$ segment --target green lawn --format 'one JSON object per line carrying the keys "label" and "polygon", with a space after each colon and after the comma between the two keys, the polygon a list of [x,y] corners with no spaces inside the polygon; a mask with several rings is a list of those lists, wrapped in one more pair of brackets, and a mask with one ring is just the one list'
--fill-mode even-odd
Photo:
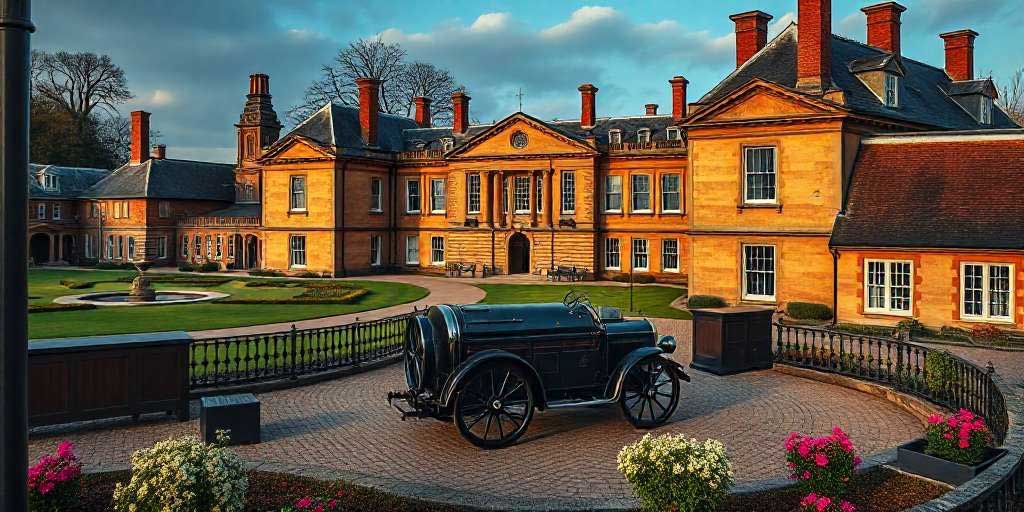
{"label": "green lawn", "polygon": [[[396,283],[365,281],[344,281],[350,285],[365,288],[370,292],[348,304],[221,304],[214,302],[178,305],[121,307],[102,307],[90,310],[33,313],[29,315],[29,338],[45,338],[175,330],[190,331],[292,321],[371,310],[417,300],[427,295],[428,291],[418,286]],[[112,279],[129,276],[134,273],[123,271],[92,271],[45,269],[33,269],[28,272],[30,304],[47,304],[58,296],[114,290],[127,290],[130,285],[124,282],[110,283],[99,283],[88,289],[70,289],[60,284],[61,279],[88,281]],[[186,286],[170,283],[156,283],[156,289],[190,289],[228,293],[232,299],[276,299],[294,297],[302,293],[305,288],[245,287],[245,279],[240,278],[218,286]]]}
{"label": "green lawn", "polygon": [[[479,284],[478,287],[484,290],[487,294],[482,303],[500,304],[559,302],[570,289],[586,292],[595,306],[611,306],[621,308],[625,313],[629,308],[629,287],[586,285],[574,286],[495,284]],[[663,318],[684,319],[692,318],[688,312],[673,308],[669,305],[677,298],[686,293],[686,289],[661,286],[634,286],[633,291],[634,310],[646,316]]]}

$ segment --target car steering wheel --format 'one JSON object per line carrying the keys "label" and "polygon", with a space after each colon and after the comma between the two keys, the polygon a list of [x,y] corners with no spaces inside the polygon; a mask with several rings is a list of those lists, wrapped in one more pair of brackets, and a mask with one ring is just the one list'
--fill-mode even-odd
{"label": "car steering wheel", "polygon": [[599,316],[596,310],[593,306],[587,294],[574,289],[571,289],[563,298],[562,302],[570,311],[574,311],[581,306],[585,308],[596,323],[599,323]]}

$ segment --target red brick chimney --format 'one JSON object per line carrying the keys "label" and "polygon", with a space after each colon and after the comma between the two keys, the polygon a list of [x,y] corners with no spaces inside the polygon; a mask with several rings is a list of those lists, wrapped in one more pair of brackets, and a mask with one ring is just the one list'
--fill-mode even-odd
{"label": "red brick chimney", "polygon": [[162,144],[152,146],[151,158],[156,159],[161,159],[161,160],[166,158],[166,145]]}
{"label": "red brick chimney", "polygon": [[964,29],[940,34],[945,43],[945,70],[948,76],[955,81],[974,80],[974,40],[979,34],[972,30]]}
{"label": "red brick chimney", "polygon": [[453,125],[452,129],[454,134],[464,134],[468,130],[469,124],[469,103],[472,98],[462,91],[458,91],[452,94],[453,116]]}
{"label": "red brick chimney", "polygon": [[595,126],[596,120],[596,95],[598,88],[591,84],[586,83],[579,86],[578,90],[581,92],[581,109],[580,126],[583,128],[591,128]]}
{"label": "red brick chimney", "polygon": [[867,41],[869,45],[897,55],[900,55],[901,31],[901,13],[906,11],[906,7],[896,2],[890,1],[865,7],[860,10],[866,14],[867,28]]}
{"label": "red brick chimney", "polygon": [[426,97],[414,97],[415,111],[415,122],[422,128],[427,128],[431,127],[431,113],[430,109],[431,99]]}
{"label": "red brick chimney", "polygon": [[381,81],[373,78],[358,78],[356,81],[359,93],[359,114],[361,134],[365,144],[369,146],[377,146],[378,121],[379,117],[379,88]]}
{"label": "red brick chimney", "polygon": [[798,0],[798,39],[797,62],[797,88],[823,92],[831,87],[831,0]]}
{"label": "red brick chimney", "polygon": [[735,24],[736,54],[736,67],[738,68],[764,47],[767,43],[768,23],[773,17],[765,12],[757,10],[731,15],[730,17]]}
{"label": "red brick chimney", "polygon": [[269,95],[269,75],[257,73],[250,75],[250,84],[249,95]]}
{"label": "red brick chimney", "polygon": [[650,116],[654,116],[657,115],[658,108],[658,104],[657,104],[650,103],[645,105],[645,107],[646,115]]}
{"label": "red brick chimney", "polygon": [[149,159],[150,143],[149,145],[150,125],[150,113],[140,110],[131,112],[131,137],[130,160],[130,164],[139,164],[144,162]]}
{"label": "red brick chimney", "polygon": [[682,76],[676,76],[669,81],[672,91],[672,116],[675,121],[681,121],[686,117],[687,113],[686,92],[688,81]]}

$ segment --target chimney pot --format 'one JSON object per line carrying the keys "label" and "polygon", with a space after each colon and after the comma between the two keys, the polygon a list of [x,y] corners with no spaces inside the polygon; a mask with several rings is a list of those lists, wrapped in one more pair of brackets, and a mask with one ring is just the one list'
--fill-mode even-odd
{"label": "chimney pot", "polygon": [[899,55],[901,50],[901,13],[905,12],[907,8],[896,2],[890,1],[865,7],[861,9],[866,15],[867,27],[867,41],[869,45],[894,54]]}
{"label": "chimney pot", "polygon": [[249,95],[259,96],[260,95],[269,95],[269,76],[261,73],[258,73],[250,75],[250,86]]}
{"label": "chimney pot", "polygon": [[166,159],[166,145],[162,144],[157,144],[159,145],[154,145],[152,149],[151,158],[156,159]]}
{"label": "chimney pot", "polygon": [[379,117],[379,88],[381,81],[376,79],[366,77],[355,79],[359,93],[359,114],[361,133],[364,143],[368,146],[377,146],[378,121]]}
{"label": "chimney pot", "polygon": [[645,105],[646,115],[652,116],[657,115],[658,108],[658,104],[657,104],[650,103]]}
{"label": "chimney pot", "polygon": [[461,135],[467,132],[469,125],[469,103],[471,99],[464,91],[458,91],[452,94],[453,114],[453,133]]}
{"label": "chimney pot", "polygon": [[426,97],[414,97],[415,111],[415,120],[418,126],[422,128],[427,128],[431,127],[431,113],[430,109],[431,99]]}
{"label": "chimney pot", "polygon": [[596,122],[596,95],[598,88],[589,83],[584,83],[577,88],[581,94],[581,111],[580,126],[583,128],[591,128],[595,126]]}
{"label": "chimney pot", "polygon": [[686,92],[688,81],[682,76],[676,76],[669,81],[672,91],[672,115],[674,120],[678,122],[683,120],[687,115]]}
{"label": "chimney pot", "polygon": [[823,92],[831,87],[831,0],[798,0],[797,88],[818,92]]}
{"label": "chimney pot", "polygon": [[150,146],[149,142],[150,128],[150,113],[140,110],[131,112],[131,136],[130,163],[135,164],[139,164],[144,162],[149,159],[149,152]]}
{"label": "chimney pot", "polygon": [[773,17],[769,14],[758,10],[731,15],[730,18],[735,24],[736,54],[736,68],[741,66],[767,44],[768,23]]}
{"label": "chimney pot", "polygon": [[964,29],[940,34],[945,44],[945,71],[950,78],[955,81],[974,80],[974,40],[979,34],[971,29]]}

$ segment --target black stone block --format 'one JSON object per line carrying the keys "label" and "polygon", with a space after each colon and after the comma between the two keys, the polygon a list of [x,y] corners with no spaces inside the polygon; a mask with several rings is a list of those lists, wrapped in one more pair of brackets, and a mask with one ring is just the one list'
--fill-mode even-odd
{"label": "black stone block", "polygon": [[215,442],[218,430],[229,430],[230,445],[260,443],[260,401],[251,393],[206,397],[201,398],[200,423],[200,436],[207,443]]}

